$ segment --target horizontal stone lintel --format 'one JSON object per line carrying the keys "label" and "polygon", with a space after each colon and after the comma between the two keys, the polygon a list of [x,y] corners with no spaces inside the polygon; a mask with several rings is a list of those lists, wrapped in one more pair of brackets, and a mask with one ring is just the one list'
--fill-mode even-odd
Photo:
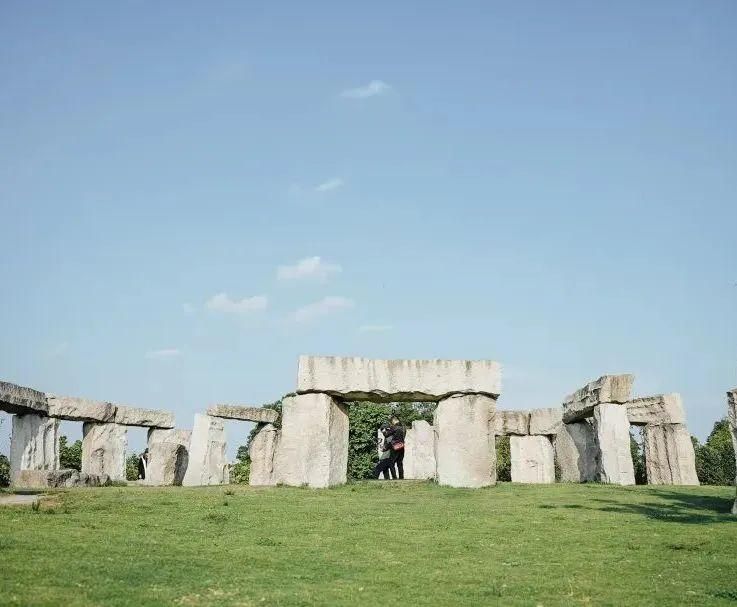
{"label": "horizontal stone lintel", "polygon": [[48,406],[46,395],[41,391],[7,382],[0,381],[0,410],[7,413],[20,415],[29,414],[46,415],[48,412]]}
{"label": "horizontal stone lintel", "polygon": [[207,415],[220,418],[254,422],[259,423],[275,423],[279,415],[277,411],[272,409],[239,405],[232,405],[220,404],[211,406],[207,410]]}
{"label": "horizontal stone lintel", "polygon": [[593,416],[594,409],[597,405],[605,403],[624,404],[631,399],[631,392],[634,376],[630,374],[623,374],[619,375],[605,375],[589,383],[566,398],[563,403],[563,423],[575,422]]}
{"label": "horizontal stone lintel", "polygon": [[430,394],[422,392],[398,392],[388,393],[380,391],[367,392],[355,390],[347,391],[304,390],[295,392],[296,395],[325,394],[342,403],[354,401],[362,401],[378,403],[409,402],[439,402],[457,396],[471,396],[476,395],[489,397],[496,402],[498,395],[490,393],[469,391],[456,391],[440,394]]}
{"label": "horizontal stone lintel", "polygon": [[686,424],[686,419],[680,395],[676,393],[650,396],[634,399],[626,403],[628,419],[631,425],[655,425]]}

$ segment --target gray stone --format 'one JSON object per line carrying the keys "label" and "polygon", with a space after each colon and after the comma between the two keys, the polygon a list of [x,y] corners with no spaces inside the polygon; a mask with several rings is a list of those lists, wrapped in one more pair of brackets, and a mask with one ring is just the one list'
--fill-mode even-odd
{"label": "gray stone", "polygon": [[229,469],[226,457],[226,443],[224,427],[221,419],[202,414],[196,414],[189,449],[189,460],[182,484],[188,486],[220,485],[229,483]]}
{"label": "gray stone", "polygon": [[7,382],[0,381],[0,410],[12,414],[47,414],[48,410],[48,406],[45,394],[39,391]]}
{"label": "gray stone", "polygon": [[55,470],[59,468],[59,420],[34,414],[26,414],[24,415],[14,415],[12,419],[12,429],[10,449],[10,470],[11,482],[16,486],[16,478],[19,472],[24,470],[39,471]]}
{"label": "gray stone", "polygon": [[493,423],[494,399],[484,395],[455,395],[439,401],[434,415],[435,447],[437,482],[442,485],[473,488],[488,486],[496,483],[495,435]]}
{"label": "gray stone", "polygon": [[207,414],[215,417],[260,423],[273,423],[277,421],[278,417],[278,412],[272,409],[264,408],[235,405],[215,405],[208,408]]}
{"label": "gray stone", "polygon": [[116,406],[112,403],[104,401],[98,401],[80,398],[60,396],[47,394],[48,408],[48,415],[59,419],[75,421],[86,421],[106,423],[111,423],[115,421]]}
{"label": "gray stone", "polygon": [[657,425],[645,426],[643,432],[643,444],[648,484],[659,485],[700,485],[696,472],[694,447],[689,433],[684,424],[661,424]]}
{"label": "gray stone", "polygon": [[304,394],[287,397],[283,400],[281,435],[277,452],[275,477],[278,483],[294,486],[327,487],[346,483],[348,450],[348,417],[346,408],[326,394]]}
{"label": "gray stone", "polygon": [[278,447],[279,439],[279,432],[272,424],[268,424],[261,428],[253,439],[249,448],[249,454],[251,462],[249,477],[249,485],[254,486],[267,486],[276,484],[274,470],[275,458]]}
{"label": "gray stone", "polygon": [[562,425],[555,437],[554,444],[556,459],[560,472],[560,482],[594,482],[598,480],[598,468],[599,450],[596,440],[596,435],[592,423],[587,420]]}
{"label": "gray stone", "polygon": [[83,427],[82,454],[82,472],[91,475],[101,476],[106,475],[113,480],[126,480],[126,464],[127,432],[126,427],[111,423],[84,422]]}
{"label": "gray stone", "polygon": [[183,481],[188,465],[189,455],[189,448],[192,432],[187,430],[173,429],[161,429],[151,428],[148,433],[148,444],[149,456],[145,484],[157,486],[181,485]]}
{"label": "gray stone", "polygon": [[628,417],[630,424],[637,425],[682,424],[686,423],[685,414],[680,395],[676,393],[651,396],[631,400],[626,403]]}
{"label": "gray stone", "polygon": [[148,409],[116,405],[115,424],[135,426],[165,428],[172,428],[175,426],[173,413],[165,411]]}
{"label": "gray stone", "polygon": [[594,426],[600,453],[599,464],[599,480],[603,483],[608,483],[620,485],[635,485],[633,461],[631,455],[629,425],[626,407],[619,404],[606,402],[594,407]]}
{"label": "gray stone", "polygon": [[415,420],[407,431],[405,438],[404,475],[406,479],[416,479],[423,480],[435,478],[436,473],[435,450],[435,435],[433,427],[426,420]]}
{"label": "gray stone", "polygon": [[551,440],[547,436],[538,435],[534,436],[510,436],[511,478],[512,482],[535,484],[549,484],[555,482],[554,452]]}
{"label": "gray stone", "polygon": [[525,435],[529,434],[530,418],[530,412],[525,410],[495,410],[493,414],[494,431],[497,436],[516,435]]}
{"label": "gray stone", "polygon": [[[735,453],[736,463],[737,461],[737,388],[727,392],[728,408],[728,416],[730,423],[731,433],[733,446]],[[737,515],[737,495],[731,513]],[[734,482],[737,488],[737,476]]]}
{"label": "gray stone", "polygon": [[625,374],[623,375],[605,375],[585,386],[567,397],[563,404],[563,421],[568,424],[592,416],[594,407],[602,403],[625,403],[629,400],[634,379],[633,375]]}
{"label": "gray stone", "polygon": [[556,435],[562,426],[562,419],[563,411],[560,406],[555,408],[551,408],[535,409],[530,412],[530,424],[529,435]]}
{"label": "gray stone", "polygon": [[323,392],[344,400],[368,400],[378,402],[413,401],[438,401],[450,395],[478,393],[496,397],[501,393],[501,375],[499,363],[491,361],[446,360],[386,360],[361,358],[300,356],[297,393]]}
{"label": "gray stone", "polygon": [[109,485],[111,481],[107,475],[93,475],[82,473],[73,469],[64,469],[62,470],[23,470],[19,472],[14,483],[14,488],[19,489],[56,488],[87,487],[100,487]]}

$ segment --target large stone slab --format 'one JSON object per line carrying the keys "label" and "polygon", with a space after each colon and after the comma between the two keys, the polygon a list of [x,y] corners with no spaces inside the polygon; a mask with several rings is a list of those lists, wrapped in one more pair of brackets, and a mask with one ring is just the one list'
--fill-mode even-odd
{"label": "large stone slab", "polygon": [[600,453],[599,464],[599,480],[603,483],[608,483],[620,485],[635,485],[633,461],[631,455],[629,425],[626,407],[619,404],[606,402],[596,406],[594,410],[594,426]]}
{"label": "large stone slab", "polygon": [[174,417],[171,412],[126,406],[122,405],[116,405],[115,424],[135,426],[165,428],[175,428]]}
{"label": "large stone slab", "polygon": [[626,403],[628,417],[630,424],[639,425],[682,424],[686,423],[685,414],[680,394],[675,393],[650,396],[631,400]]}
{"label": "large stone slab", "polygon": [[439,401],[434,415],[435,449],[437,478],[438,484],[456,487],[476,488],[496,484],[495,436],[493,423],[494,399],[484,395],[455,395]]}
{"label": "large stone slab", "polygon": [[145,484],[158,486],[181,485],[183,481],[188,465],[189,457],[189,448],[192,432],[188,430],[172,429],[161,429],[151,428],[148,433],[148,443],[149,457]]}
{"label": "large stone slab", "polygon": [[188,486],[220,485],[229,483],[229,470],[226,458],[226,442],[224,425],[221,419],[202,414],[196,414],[189,447],[189,460],[182,484]]}
{"label": "large stone slab", "polygon": [[578,421],[592,416],[594,407],[602,403],[625,403],[630,400],[632,386],[634,379],[634,375],[625,374],[621,375],[605,375],[583,387],[567,397],[563,404],[563,422],[568,423]]}
{"label": "large stone slab", "polygon": [[[728,418],[730,422],[731,433],[736,462],[737,464],[737,388],[727,392]],[[732,514],[737,514],[737,495],[732,510]],[[734,483],[737,489],[737,476]]]}
{"label": "large stone slab", "polygon": [[531,436],[513,436],[510,439],[511,473],[512,482],[535,484],[549,484],[555,482],[554,452],[551,440],[546,436],[541,435]]}
{"label": "large stone slab", "polygon": [[277,421],[278,417],[278,412],[272,409],[237,405],[223,405],[222,404],[208,407],[207,414],[214,417],[260,423],[273,423]]}
{"label": "large stone slab", "polygon": [[0,381],[0,410],[12,414],[46,414],[48,411],[48,406],[45,394],[39,391],[7,382]]}
{"label": "large stone slab", "polygon": [[563,424],[555,436],[554,443],[555,454],[559,469],[561,482],[594,482],[598,480],[599,458],[599,450],[592,422],[588,420],[567,424]]}
{"label": "large stone slab", "polygon": [[345,407],[326,394],[303,394],[287,397],[283,401],[281,435],[277,452],[275,475],[278,483],[294,486],[327,487],[346,483],[347,473],[348,445],[349,428],[347,411]]}
{"label": "large stone slab", "polygon": [[530,418],[530,412],[526,410],[497,410],[493,412],[493,423],[495,435],[499,436],[516,435],[525,435],[529,434]]}
{"label": "large stone slab", "polygon": [[276,480],[274,472],[275,466],[275,458],[278,447],[279,439],[279,432],[275,426],[270,423],[261,428],[251,442],[249,449],[249,456],[251,461],[249,477],[249,485],[254,486],[267,486],[276,484]]}
{"label": "large stone slab", "polygon": [[125,427],[114,423],[107,423],[85,422],[83,426],[82,453],[82,472],[90,475],[101,476],[107,475],[112,480],[126,480],[126,465],[127,431]]}
{"label": "large stone slab", "polygon": [[12,485],[17,486],[16,480],[19,472],[26,470],[37,471],[45,471],[59,469],[59,420],[35,414],[26,414],[24,415],[14,415],[12,419],[12,429],[10,449],[10,473]]}
{"label": "large stone slab", "polygon": [[435,478],[436,472],[435,449],[435,435],[433,427],[426,420],[415,420],[407,431],[405,437],[404,475],[406,479],[416,479],[423,480]]}
{"label": "large stone slab", "polygon": [[297,393],[323,392],[344,400],[367,400],[379,402],[414,401],[437,401],[453,394],[483,394],[495,397],[501,393],[501,373],[499,364],[493,361],[447,360],[389,360],[341,357],[300,356]]}
{"label": "large stone slab", "polygon": [[98,487],[105,486],[110,484],[110,478],[106,475],[92,475],[80,472],[73,469],[65,469],[61,470],[20,470],[14,482],[14,488],[19,489],[58,488],[85,487]]}
{"label": "large stone slab", "polygon": [[562,426],[562,421],[563,409],[560,407],[551,408],[535,409],[530,412],[530,418],[529,435],[556,435]]}
{"label": "large stone slab", "polygon": [[106,423],[111,423],[115,421],[116,405],[110,402],[93,400],[81,398],[61,396],[51,394],[47,394],[48,408],[48,415],[60,419],[74,421],[86,421]]}
{"label": "large stone slab", "polygon": [[645,426],[643,432],[643,444],[648,484],[659,485],[699,485],[695,463],[695,453],[689,432],[684,424],[662,424]]}

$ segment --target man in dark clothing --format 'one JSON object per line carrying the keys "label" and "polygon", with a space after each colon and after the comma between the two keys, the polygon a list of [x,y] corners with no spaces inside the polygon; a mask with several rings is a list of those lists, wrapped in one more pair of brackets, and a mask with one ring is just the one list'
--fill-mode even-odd
{"label": "man in dark clothing", "polygon": [[380,430],[383,436],[383,443],[379,445],[380,450],[378,462],[374,469],[373,474],[374,478],[377,479],[383,474],[384,480],[389,480],[391,473],[391,469],[394,464],[393,457],[393,453],[391,445],[391,427],[387,424],[383,424]]}
{"label": "man in dark clothing", "polygon": [[391,417],[391,434],[390,439],[392,447],[391,457],[392,461],[391,468],[394,469],[394,478],[404,479],[403,461],[405,452],[404,448],[405,434],[405,430],[397,416]]}

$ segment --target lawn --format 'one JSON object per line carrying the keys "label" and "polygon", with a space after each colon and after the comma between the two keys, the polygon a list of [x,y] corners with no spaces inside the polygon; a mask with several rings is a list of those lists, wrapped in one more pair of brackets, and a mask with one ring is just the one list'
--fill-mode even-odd
{"label": "lawn", "polygon": [[598,485],[523,486],[505,483],[485,490],[450,489],[423,482],[364,482],[328,490],[241,487],[177,488],[117,487],[61,491],[42,503],[37,511],[29,507],[0,507],[0,604],[45,605],[387,605],[684,605],[737,605],[737,518],[728,514],[735,492],[730,487],[618,487]]}

